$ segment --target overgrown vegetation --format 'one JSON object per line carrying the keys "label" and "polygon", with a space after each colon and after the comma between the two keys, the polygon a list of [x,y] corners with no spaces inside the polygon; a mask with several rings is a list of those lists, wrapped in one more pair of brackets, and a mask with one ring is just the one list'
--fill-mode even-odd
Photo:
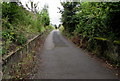
{"label": "overgrown vegetation", "polygon": [[[41,11],[37,11],[36,9],[37,5],[32,2],[30,2],[33,10],[33,6],[34,7],[34,11],[28,10],[27,9],[23,7],[22,3],[18,2],[5,2],[1,3],[2,5],[2,39],[3,45],[2,54],[4,54],[10,52],[10,51],[15,49],[17,47],[23,45],[27,42],[28,39],[30,39],[35,36],[43,32],[47,29],[49,29],[53,27],[49,26],[50,21],[48,11],[48,7],[45,5],[43,9]],[[33,5],[36,5],[35,8]]]}
{"label": "overgrown vegetation", "polygon": [[29,76],[32,70],[35,66],[35,64],[34,59],[36,59],[32,57],[36,57],[35,56],[34,52],[30,52],[32,53],[26,54],[28,55],[21,60],[20,61],[19,63],[13,63],[11,66],[11,68],[7,66],[4,66],[3,73],[4,73],[3,78],[6,79],[6,78],[9,79],[19,79],[28,78],[28,74]]}
{"label": "overgrown vegetation", "polygon": [[78,37],[79,41],[78,40],[79,44],[80,44],[84,43],[86,48],[100,56],[104,57],[110,60],[112,60],[112,63],[118,65],[116,66],[120,66],[119,56],[120,52],[119,50],[120,50],[119,42],[120,40],[120,21],[119,16],[120,18],[120,2],[113,2],[115,3],[109,2],[80,2],[82,3],[76,2],[62,2],[63,10],[60,10],[60,13],[62,13],[62,17],[61,21],[63,22],[64,30],[63,30],[69,38],[71,38],[74,40],[75,37]]}
{"label": "overgrown vegetation", "polygon": [[62,4],[64,8],[64,10],[61,10],[62,15],[62,19],[63,25],[65,28],[65,30],[71,33],[74,32],[72,33],[78,34],[82,34],[86,36],[95,37],[100,37],[107,38],[111,40],[120,40],[120,30],[119,26],[120,27],[119,23],[120,21],[119,16],[120,18],[120,11],[119,6],[120,8],[120,2],[109,3],[101,2],[85,2],[81,3],[75,2],[67,2],[65,3],[66,2],[62,3]]}

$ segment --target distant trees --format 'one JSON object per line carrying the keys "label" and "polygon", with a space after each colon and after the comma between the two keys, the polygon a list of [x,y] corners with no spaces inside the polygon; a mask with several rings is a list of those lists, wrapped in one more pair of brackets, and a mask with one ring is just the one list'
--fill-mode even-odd
{"label": "distant trees", "polygon": [[60,28],[62,24],[60,24],[59,23],[58,28]]}
{"label": "distant trees", "polygon": [[56,24],[54,26],[56,30],[58,28]]}

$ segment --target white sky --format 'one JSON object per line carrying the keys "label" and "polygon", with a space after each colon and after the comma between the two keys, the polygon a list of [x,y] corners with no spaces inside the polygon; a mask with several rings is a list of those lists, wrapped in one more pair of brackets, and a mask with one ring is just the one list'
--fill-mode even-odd
{"label": "white sky", "polygon": [[[38,2],[39,1],[38,7],[40,8],[40,11],[44,6],[46,4],[50,7],[48,9],[51,23],[54,24],[55,24],[59,25],[60,23],[61,14],[57,12],[59,12],[59,9],[56,7],[60,7],[62,9],[63,8],[60,3],[60,0],[31,0],[34,2]],[[22,0],[20,1],[24,4],[23,5],[25,5],[25,3],[29,1],[30,0]]]}

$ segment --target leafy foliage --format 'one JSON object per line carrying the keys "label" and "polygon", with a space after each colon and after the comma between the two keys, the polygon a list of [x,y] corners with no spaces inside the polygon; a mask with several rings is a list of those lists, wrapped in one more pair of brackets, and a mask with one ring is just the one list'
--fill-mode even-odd
{"label": "leafy foliage", "polygon": [[40,33],[45,31],[46,29],[45,25],[46,26],[48,26],[50,22],[48,11],[46,7],[45,7],[39,12],[34,13],[25,9],[19,2],[12,2],[6,3],[8,2],[3,2],[2,5],[2,33],[3,49],[3,54],[8,52],[8,50],[12,50],[15,48],[11,49],[10,48],[11,46],[12,48],[15,43],[15,47],[17,45],[24,45],[27,41],[27,40]]}
{"label": "leafy foliage", "polygon": [[78,25],[78,19],[75,15],[76,11],[77,11],[76,7],[78,3],[76,2],[73,3],[71,2],[64,3],[66,2],[62,3],[61,3],[64,8],[65,9],[60,11],[62,14],[62,18],[63,26],[65,27],[65,31],[66,29],[69,33],[73,32],[76,26],[77,23]]}
{"label": "leafy foliage", "polygon": [[74,32],[74,34],[81,34],[86,36],[95,37],[101,37],[109,39],[112,41],[115,40],[120,40],[120,24],[119,26],[120,18],[119,20],[120,14],[120,2],[110,3],[112,2],[107,3],[109,2],[103,3],[105,2],[85,2],[81,3],[75,2],[67,2],[65,3],[66,2],[62,3],[64,10],[61,10],[62,15],[62,19],[63,25],[65,28],[65,30],[71,33],[72,32]]}
{"label": "leafy foliage", "polygon": [[109,2],[84,2],[80,3],[72,2],[64,2],[66,3],[62,3],[64,10],[60,10],[60,11],[62,14],[62,18],[61,20],[64,27],[64,33],[68,38],[72,39],[73,42],[78,45],[82,48],[85,48],[94,54],[99,57],[101,57],[107,60],[112,64],[118,67],[120,67],[120,60],[118,59],[120,55],[119,47],[120,41],[120,18],[120,2],[113,2],[115,3]]}

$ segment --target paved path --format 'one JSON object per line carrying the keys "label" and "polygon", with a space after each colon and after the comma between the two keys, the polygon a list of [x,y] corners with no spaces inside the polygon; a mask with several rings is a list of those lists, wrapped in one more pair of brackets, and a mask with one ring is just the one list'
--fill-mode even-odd
{"label": "paved path", "polygon": [[75,47],[75,45],[69,41],[64,38],[57,30],[53,30],[46,39],[43,53],[40,56],[41,60],[39,68],[38,73],[37,73],[35,78],[40,79],[114,79],[118,77],[114,75],[113,75],[112,71],[111,71],[103,66],[99,61],[97,61],[86,54],[82,49]]}

